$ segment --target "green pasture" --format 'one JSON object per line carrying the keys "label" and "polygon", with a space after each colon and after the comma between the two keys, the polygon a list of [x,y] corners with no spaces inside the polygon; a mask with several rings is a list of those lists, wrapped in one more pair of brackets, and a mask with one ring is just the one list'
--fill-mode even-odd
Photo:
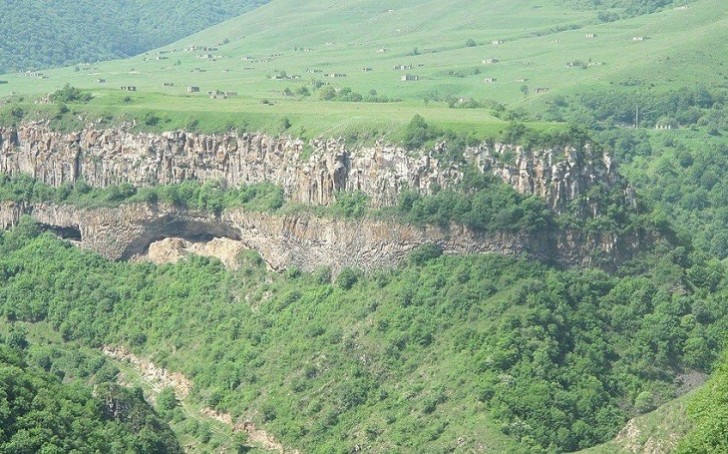
{"label": "green pasture", "polygon": [[[353,129],[380,133],[397,128],[414,115],[478,135],[496,134],[505,122],[490,116],[490,109],[448,109],[445,100],[497,101],[511,107],[537,110],[558,96],[605,86],[659,91],[697,84],[724,87],[727,76],[721,67],[728,59],[720,44],[728,24],[728,4],[717,0],[689,1],[687,9],[669,9],[660,13],[600,24],[594,11],[579,11],[563,7],[563,1],[442,1],[406,0],[395,5],[375,0],[306,3],[276,0],[251,12],[156,51],[129,59],[44,71],[42,75],[10,74],[0,77],[0,97],[22,97],[28,103],[67,84],[92,91],[96,99],[84,108],[93,113],[140,115],[149,110],[158,111],[170,127],[183,127],[194,121],[202,130],[219,130],[229,126],[252,129],[276,130],[285,117],[296,135],[343,134]],[[386,103],[322,101],[315,84],[327,84],[338,90],[347,87],[366,98],[371,95],[400,101]],[[227,99],[210,99],[209,92],[235,92]],[[306,97],[295,94],[304,86],[312,94]],[[418,80],[401,81],[403,75],[416,76]],[[135,93],[120,90],[126,86],[136,87]],[[192,86],[199,87],[200,93],[188,93]],[[346,77],[326,77],[325,74],[342,74]]]}

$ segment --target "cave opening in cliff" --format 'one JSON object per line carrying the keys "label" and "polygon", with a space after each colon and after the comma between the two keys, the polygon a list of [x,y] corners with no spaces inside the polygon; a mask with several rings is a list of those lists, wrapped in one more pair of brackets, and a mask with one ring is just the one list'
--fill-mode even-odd
{"label": "cave opening in cliff", "polygon": [[127,260],[136,256],[145,255],[149,252],[150,244],[172,238],[182,239],[194,243],[207,243],[216,238],[225,238],[238,241],[240,236],[237,230],[223,223],[192,220],[163,218],[146,225],[143,233],[132,241],[126,248],[122,254],[121,259]]}
{"label": "cave opening in cliff", "polygon": [[45,231],[50,232],[62,239],[65,239],[71,241],[78,242],[82,242],[82,236],[80,228],[77,226],[58,226],[46,224],[37,224],[41,231]]}

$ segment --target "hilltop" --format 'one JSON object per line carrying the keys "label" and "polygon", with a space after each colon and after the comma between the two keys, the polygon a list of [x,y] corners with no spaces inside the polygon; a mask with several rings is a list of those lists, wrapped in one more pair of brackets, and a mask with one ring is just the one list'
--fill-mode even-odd
{"label": "hilltop", "polygon": [[[209,131],[236,127],[252,130],[284,131],[302,136],[364,132],[386,135],[418,113],[439,124],[484,135],[500,131],[509,119],[527,117],[552,121],[583,120],[583,112],[596,102],[611,106],[636,97],[650,98],[696,84],[725,89],[724,56],[718,42],[725,28],[728,4],[714,0],[670,3],[651,15],[620,8],[585,8],[578,1],[491,1],[481,5],[461,0],[457,2],[408,0],[392,8],[375,1],[300,2],[276,0],[251,12],[155,51],[129,59],[51,71],[38,75],[3,75],[8,84],[0,85],[0,97],[11,94],[37,96],[49,93],[67,84],[92,91],[94,99],[85,109],[98,115],[126,113],[139,116],[150,110],[162,112],[158,128],[196,126]],[[665,110],[645,108],[643,122],[654,125]],[[615,121],[633,123],[635,106],[627,105]],[[602,90],[611,95],[605,100],[580,95]],[[134,92],[121,91],[120,87],[133,87]]]}

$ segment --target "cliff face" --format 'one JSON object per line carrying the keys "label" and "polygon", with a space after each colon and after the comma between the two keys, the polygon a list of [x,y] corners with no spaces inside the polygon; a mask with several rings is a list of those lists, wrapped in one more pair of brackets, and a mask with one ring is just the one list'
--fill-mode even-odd
{"label": "cliff face", "polygon": [[[375,207],[395,205],[402,190],[409,189],[426,195],[438,188],[452,187],[463,180],[466,164],[494,174],[521,193],[539,196],[556,212],[563,212],[575,204],[585,216],[597,215],[599,207],[590,198],[603,189],[619,187],[627,204],[635,202],[632,195],[625,190],[608,155],[599,154],[588,146],[528,151],[513,145],[485,144],[464,150],[464,164],[445,164],[426,152],[417,154],[386,144],[351,149],[338,140],[313,140],[306,154],[303,141],[255,134],[200,135],[178,131],[159,134],[133,133],[126,129],[88,129],[68,134],[51,131],[44,123],[29,123],[17,129],[0,129],[0,172],[11,175],[28,174],[47,184],[56,186],[81,180],[98,187],[127,183],[138,187],[187,181],[221,181],[230,186],[267,182],[283,187],[288,200],[312,205],[333,203],[339,191],[362,191]],[[323,265],[338,269],[349,266],[367,269],[397,264],[410,250],[427,243],[438,243],[446,253],[493,253],[521,255],[568,266],[594,264],[594,257],[601,255],[608,262],[617,263],[637,250],[644,238],[604,234],[588,237],[576,231],[549,231],[534,233],[481,233],[454,224],[448,229],[407,225],[381,220],[336,220],[301,214],[284,216],[228,210],[220,216],[163,206],[141,204],[91,210],[48,204],[31,205],[8,203],[0,206],[0,226],[6,228],[16,223],[26,213],[48,228],[112,259],[128,259],[144,254],[152,243],[166,238],[182,238],[191,242],[227,237],[259,252],[271,267],[278,270],[294,265],[307,270]]]}
{"label": "cliff face", "polygon": [[558,231],[537,232],[532,234],[506,232],[492,233],[475,232],[459,225],[452,225],[447,229],[430,226],[420,227],[383,220],[346,220],[317,217],[309,214],[283,215],[248,212],[238,209],[224,211],[220,216],[162,205],[132,204],[116,208],[80,209],[66,205],[5,203],[0,206],[0,227],[7,228],[17,224],[23,215],[30,215],[43,226],[77,241],[80,247],[96,251],[110,259],[130,259],[144,255],[151,244],[165,238],[182,238],[192,242],[207,241],[213,238],[229,238],[235,245],[257,251],[271,268],[279,271],[294,266],[306,271],[312,271],[321,266],[327,266],[336,272],[344,267],[353,267],[368,270],[391,266],[400,262],[414,249],[425,244],[437,243],[447,254],[494,253],[515,256],[522,256],[563,266],[589,266],[605,263],[616,263],[630,257],[646,239],[636,236],[627,238],[610,235],[582,236],[576,232]]}
{"label": "cliff face", "polygon": [[[338,140],[314,140],[309,144],[312,151],[304,158],[304,141],[288,137],[278,138],[257,134],[202,135],[177,131],[160,134],[133,133],[124,128],[108,129],[88,128],[82,131],[66,134],[52,131],[44,123],[29,123],[17,128],[0,128],[0,172],[12,175],[24,173],[53,186],[83,180],[91,186],[100,187],[128,183],[134,186],[148,186],[194,180],[201,181],[218,180],[230,186],[267,182],[281,186],[290,200],[306,204],[332,204],[338,191],[360,191],[369,196],[372,206],[378,207],[395,205],[399,194],[405,188],[429,195],[434,189],[451,187],[463,180],[462,166],[442,163],[427,153],[414,154],[395,146],[379,143],[373,146],[353,148]],[[583,198],[586,205],[589,191],[596,186],[612,187],[620,182],[609,156],[594,152],[588,145],[580,149],[570,147],[529,151],[516,146],[500,144],[482,144],[464,151],[465,161],[485,172],[492,172],[521,193],[539,195],[557,212],[564,212],[572,200]]]}

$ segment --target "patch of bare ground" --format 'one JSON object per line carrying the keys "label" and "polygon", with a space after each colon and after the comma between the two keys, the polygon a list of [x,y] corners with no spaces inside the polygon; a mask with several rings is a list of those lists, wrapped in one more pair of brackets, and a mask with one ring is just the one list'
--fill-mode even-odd
{"label": "patch of bare ground", "polygon": [[195,255],[218,258],[226,268],[233,270],[237,269],[239,265],[237,258],[239,253],[245,248],[242,242],[227,238],[215,238],[206,242],[193,242],[180,238],[167,238],[150,244],[147,254],[135,257],[135,260],[142,261],[148,261],[159,265],[169,263],[176,263],[189,255]]}
{"label": "patch of bare ground", "polygon": [[[171,372],[164,368],[159,367],[147,359],[139,357],[122,347],[104,346],[102,350],[104,354],[114,359],[126,362],[134,368],[151,387],[153,392],[153,397],[167,387],[172,387],[175,391],[177,398],[182,401],[188,396],[193,383],[183,375],[176,372]],[[201,416],[215,420],[231,427],[234,432],[246,432],[250,442],[267,450],[285,454],[301,454],[298,450],[286,448],[271,435],[263,429],[258,427],[251,421],[234,421],[230,414],[217,411],[208,407],[204,407],[199,412]]]}

